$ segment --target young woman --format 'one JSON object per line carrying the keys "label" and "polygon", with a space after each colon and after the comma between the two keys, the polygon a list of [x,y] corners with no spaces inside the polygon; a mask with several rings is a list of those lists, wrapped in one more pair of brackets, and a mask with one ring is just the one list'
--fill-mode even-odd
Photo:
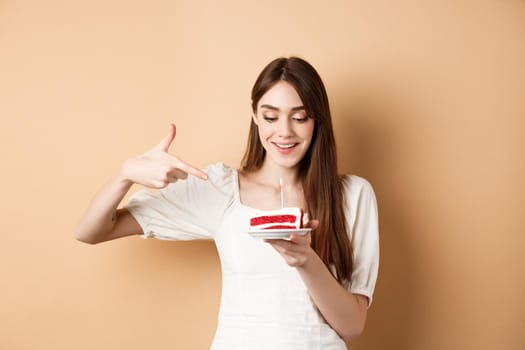
{"label": "young woman", "polygon": [[[297,57],[276,59],[266,66],[257,79],[252,91],[252,115],[247,148],[239,171],[219,162],[201,171],[167,152],[175,136],[175,126],[171,125],[168,135],[155,147],[142,155],[125,161],[120,172],[96,195],[77,229],[77,240],[92,244],[135,234],[173,240],[211,239],[215,241],[221,261],[223,286],[219,322],[211,349],[346,349],[345,343],[362,333],[377,277],[379,254],[377,208],[374,193],[369,183],[359,176],[338,176],[336,150],[327,95],[320,77],[310,64]],[[280,188],[279,179],[283,179],[286,205],[300,207],[310,214],[312,231],[304,236],[291,235],[289,239],[256,240],[247,234],[250,216],[261,210],[272,210],[280,207]],[[154,193],[145,190],[135,193],[125,207],[116,209],[133,183],[159,189]]]}

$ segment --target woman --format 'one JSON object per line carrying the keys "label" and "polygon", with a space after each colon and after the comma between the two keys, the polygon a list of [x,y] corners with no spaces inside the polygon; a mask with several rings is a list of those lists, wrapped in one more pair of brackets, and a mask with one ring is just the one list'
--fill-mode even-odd
{"label": "woman", "polygon": [[[219,322],[211,349],[347,349],[345,344],[363,331],[377,276],[379,253],[376,200],[368,181],[356,176],[338,177],[335,144],[327,95],[320,77],[310,64],[298,57],[275,59],[261,72],[252,90],[252,115],[247,148],[239,171],[221,163],[209,166],[204,172],[169,154],[168,149],[175,136],[175,126],[171,126],[168,134],[158,145],[141,156],[127,160],[118,174],[95,197],[77,229],[77,239],[89,243],[96,243],[135,234],[175,240],[214,239],[221,259],[223,285]],[[280,207],[280,190],[279,179],[283,179],[287,206],[302,207],[314,220],[309,222],[314,231],[303,236],[293,234],[287,239],[255,240],[246,233],[249,228],[249,217],[259,210],[271,210]],[[136,193],[124,208],[116,209],[133,183],[159,189],[155,194],[145,190]]]}

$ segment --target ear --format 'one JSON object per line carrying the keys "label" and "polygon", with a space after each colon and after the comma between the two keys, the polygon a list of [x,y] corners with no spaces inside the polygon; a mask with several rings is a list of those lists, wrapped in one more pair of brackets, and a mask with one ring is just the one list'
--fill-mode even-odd
{"label": "ear", "polygon": [[252,113],[252,119],[255,124],[258,125],[257,123],[257,119],[254,113]]}

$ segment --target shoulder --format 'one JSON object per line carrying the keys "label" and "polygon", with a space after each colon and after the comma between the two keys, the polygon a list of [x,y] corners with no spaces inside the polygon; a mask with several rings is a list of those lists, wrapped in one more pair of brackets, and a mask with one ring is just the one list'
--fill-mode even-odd
{"label": "shoulder", "polygon": [[233,182],[233,174],[234,170],[221,162],[218,162],[207,166],[201,169],[207,174],[208,178],[204,180],[198,177],[190,175],[185,180],[176,182],[159,191],[161,197],[171,202],[190,208],[195,205],[200,208],[204,205],[223,207],[224,203],[231,203],[234,197]]}
{"label": "shoulder", "polygon": [[347,175],[342,178],[343,187],[342,192],[343,190],[344,201],[346,208],[352,211],[358,211],[363,210],[367,211],[372,210],[377,211],[377,203],[374,190],[370,182],[364,178],[356,175]]}
{"label": "shoulder", "polygon": [[230,178],[232,177],[235,170],[231,167],[227,165],[222,162],[216,162],[218,163],[211,164],[207,166],[204,170],[210,178],[217,179],[223,179]]}
{"label": "shoulder", "polygon": [[204,171],[208,176],[208,180],[203,182],[209,187],[211,186],[212,188],[221,192],[231,194],[233,190],[237,175],[237,170],[227,165],[222,162],[218,162],[207,166]]}
{"label": "shoulder", "polygon": [[362,177],[355,175],[345,175],[342,177],[343,189],[345,196],[349,197],[353,197],[363,195],[363,194],[368,195],[374,195],[374,191],[372,186],[369,181]]}

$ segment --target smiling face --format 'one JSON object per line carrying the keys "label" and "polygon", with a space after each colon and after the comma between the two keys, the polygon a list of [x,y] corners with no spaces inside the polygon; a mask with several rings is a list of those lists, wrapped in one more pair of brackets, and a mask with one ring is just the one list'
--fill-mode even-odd
{"label": "smiling face", "polygon": [[278,166],[286,168],[295,168],[299,163],[308,150],[311,142],[315,124],[314,120],[307,115],[302,101],[294,87],[289,83],[285,81],[279,81],[262,96],[258,102],[256,112],[253,118],[258,129],[260,140],[266,152],[265,162],[270,161]]}

